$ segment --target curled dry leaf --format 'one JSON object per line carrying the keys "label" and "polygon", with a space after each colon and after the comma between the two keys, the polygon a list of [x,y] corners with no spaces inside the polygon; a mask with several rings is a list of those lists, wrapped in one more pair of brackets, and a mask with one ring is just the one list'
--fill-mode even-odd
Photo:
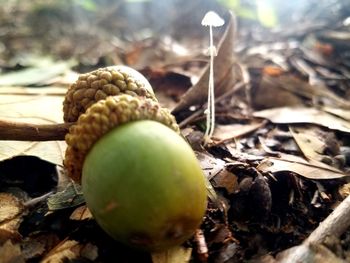
{"label": "curled dry leaf", "polygon": [[[215,78],[214,82],[215,88],[215,96],[220,96],[232,88],[241,78],[240,70],[237,64],[237,59],[234,54],[233,48],[236,28],[235,21],[233,14],[230,14],[230,20],[223,36],[218,46],[218,50],[217,55],[214,59],[214,72]],[[182,97],[180,101],[173,111],[175,113],[180,111],[192,105],[204,104],[207,100],[208,94],[209,68],[209,64],[205,69],[204,72],[197,83],[188,90]]]}

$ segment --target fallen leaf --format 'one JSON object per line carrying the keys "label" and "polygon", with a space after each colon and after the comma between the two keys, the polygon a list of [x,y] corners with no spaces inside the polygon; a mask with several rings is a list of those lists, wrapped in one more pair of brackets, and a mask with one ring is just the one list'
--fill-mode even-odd
{"label": "fallen leaf", "polygon": [[209,180],[210,180],[217,174],[222,170],[223,170],[225,166],[225,162],[223,160],[216,158],[213,157],[208,154],[203,153],[199,152],[196,152],[197,158],[199,160],[201,168],[208,179]]}
{"label": "fallen leaf", "polygon": [[43,256],[46,252],[51,250],[60,243],[60,241],[57,235],[50,233],[44,232],[42,233],[32,234],[31,236],[26,238],[21,242],[22,254],[23,256],[26,260],[34,258],[39,256]]}
{"label": "fallen leaf", "polygon": [[75,183],[70,183],[63,191],[55,193],[48,198],[47,202],[49,210],[53,211],[54,210],[58,210],[73,207],[75,207],[84,203],[85,201],[83,195],[82,190],[80,185]]}
{"label": "fallen leaf", "polygon": [[324,111],[337,116],[345,120],[350,121],[350,110],[343,109],[339,108],[323,107],[322,110],[324,110]]}
{"label": "fallen leaf", "polygon": [[44,160],[57,165],[62,165],[64,157],[64,153],[66,148],[65,142],[56,141],[38,142],[14,141],[0,141],[0,161],[6,160],[16,156],[24,155],[29,156],[36,156]]}
{"label": "fallen leaf", "polygon": [[44,258],[41,262],[44,263],[61,263],[66,262],[67,259],[72,260],[81,257],[90,261],[95,261],[98,256],[98,248],[90,243],[85,244],[81,244],[74,240],[64,240],[51,250]]}
{"label": "fallen leaf", "polygon": [[22,220],[22,215],[25,210],[25,208],[18,198],[13,195],[9,193],[0,193],[0,230],[3,230],[2,234],[4,234],[14,238],[18,237],[18,229]]}
{"label": "fallen leaf", "polygon": [[85,258],[91,261],[95,261],[97,259],[98,255],[98,247],[90,243],[86,243],[81,249],[80,253],[81,257]]}
{"label": "fallen leaf", "polygon": [[19,199],[14,196],[14,195],[7,193],[0,193],[0,224],[4,223],[4,222],[12,219],[19,215],[23,210],[24,208]]}
{"label": "fallen leaf", "polygon": [[216,125],[213,137],[216,139],[214,140],[219,140],[221,144],[221,142],[231,140],[242,136],[252,132],[263,126],[266,122],[259,120],[253,120],[252,122],[245,124],[236,124],[220,125]]}
{"label": "fallen leaf", "polygon": [[252,116],[258,117],[265,118],[269,120],[274,123],[282,124],[301,123],[310,123],[320,125],[331,129],[340,131],[350,133],[350,123],[331,114],[322,111],[315,108],[291,107],[283,107],[279,108],[275,108],[254,112]]}
{"label": "fallen leaf", "polygon": [[223,188],[227,190],[228,194],[231,194],[235,192],[238,188],[238,179],[236,175],[224,169],[225,170],[220,171],[212,180],[215,187],[219,187]]}
{"label": "fallen leaf", "polygon": [[292,155],[282,154],[280,158],[272,157],[268,157],[263,160],[257,167],[260,171],[267,172],[273,172],[271,173],[286,171],[293,172],[307,178],[320,180],[321,179],[336,179],[343,178],[348,176],[341,171],[320,162],[315,164],[311,164],[304,159],[300,157]]}
{"label": "fallen leaf", "polygon": [[259,87],[256,88],[253,98],[254,105],[261,109],[264,108],[269,108],[287,106],[292,107],[301,106],[305,103],[303,98],[306,98],[310,100],[315,100],[315,98],[323,101],[326,105],[330,105],[334,107],[344,108],[349,109],[350,103],[329,90],[325,85],[316,85],[318,86],[311,85],[303,80],[290,74],[285,74],[273,77],[265,74],[262,78]]}
{"label": "fallen leaf", "polygon": [[[0,94],[0,117],[2,121],[21,122],[39,124],[46,124],[61,123],[63,120],[63,114],[62,110],[63,96],[45,96],[39,93],[35,95],[18,95]],[[0,141],[0,161],[8,159],[19,155],[36,156],[42,159],[58,165],[62,165],[66,146],[65,142],[61,141],[33,142],[29,141]]]}
{"label": "fallen leaf", "polygon": [[93,217],[90,211],[87,207],[88,206],[84,205],[79,207],[74,210],[70,217],[71,220],[77,220],[79,221],[88,219],[92,219]]}
{"label": "fallen leaf", "polygon": [[[5,86],[0,88],[0,96],[5,95],[30,95],[34,96],[35,95],[56,96],[62,96],[62,101],[67,91],[67,87],[56,86],[42,87],[38,88],[28,87],[7,87]],[[75,76],[75,78],[71,83],[77,79],[79,77]]]}
{"label": "fallen leaf", "polygon": [[10,241],[12,240],[8,240],[4,245],[0,246],[0,257],[1,263],[24,263],[25,261],[22,255],[20,245],[18,244],[14,244]]}
{"label": "fallen leaf", "polygon": [[190,261],[192,250],[191,248],[186,248],[181,246],[177,246],[162,252],[156,252],[152,253],[152,262],[155,263],[185,263]]}
{"label": "fallen leaf", "polygon": [[323,157],[324,157],[323,153],[326,147],[326,143],[322,140],[321,135],[320,127],[308,125],[307,126],[299,127],[290,126],[291,133],[300,149],[303,153],[306,158],[310,160],[322,161]]}
{"label": "fallen leaf", "polygon": [[252,96],[252,102],[255,109],[265,109],[279,107],[284,107],[288,106],[291,107],[304,106],[304,101],[299,95],[295,94],[289,90],[283,88],[284,83],[278,78],[268,75],[264,74],[259,84],[254,89],[254,96]]}
{"label": "fallen leaf", "polygon": [[64,240],[50,251],[44,258],[41,262],[44,263],[63,263],[65,259],[66,260],[71,260],[79,257],[82,245],[77,242],[78,241],[72,240]]}
{"label": "fallen leaf", "polygon": [[[219,96],[223,94],[233,87],[241,78],[233,49],[235,36],[236,30],[235,19],[232,13],[231,13],[229,22],[225,32],[218,46],[218,52],[216,57],[214,57],[214,74],[215,96]],[[192,105],[201,104],[207,101],[208,92],[209,70],[209,64],[203,72],[203,73],[198,82],[193,86],[182,96],[180,101],[172,112],[176,113]]]}
{"label": "fallen leaf", "polygon": [[70,69],[73,64],[69,61],[65,61],[57,62],[59,61],[46,60],[46,63],[41,64],[36,67],[33,67],[4,74],[0,75],[0,86],[20,86],[37,85],[41,85],[58,76],[64,73]]}

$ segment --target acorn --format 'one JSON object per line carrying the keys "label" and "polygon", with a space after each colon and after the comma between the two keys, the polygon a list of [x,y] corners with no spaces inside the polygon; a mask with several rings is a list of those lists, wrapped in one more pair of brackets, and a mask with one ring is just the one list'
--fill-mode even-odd
{"label": "acorn", "polygon": [[78,119],[66,136],[66,141],[68,145],[64,162],[68,175],[77,182],[81,182],[84,196],[88,207],[101,228],[115,239],[127,245],[149,251],[161,251],[181,244],[192,236],[201,223],[206,210],[207,200],[207,194],[204,176],[193,150],[180,135],[178,126],[175,119],[167,109],[161,107],[155,99],[144,96],[134,96],[126,94],[115,96],[110,96],[100,100],[88,108]]}
{"label": "acorn", "polygon": [[129,67],[118,65],[99,69],[85,74],[81,74],[76,82],[71,85],[68,90],[63,104],[64,120],[66,122],[75,122],[81,114],[85,112],[88,108],[96,102],[109,96],[113,96],[123,94],[127,94],[133,96],[137,96],[149,98],[157,101],[152,88],[150,84],[144,76],[137,71]]}

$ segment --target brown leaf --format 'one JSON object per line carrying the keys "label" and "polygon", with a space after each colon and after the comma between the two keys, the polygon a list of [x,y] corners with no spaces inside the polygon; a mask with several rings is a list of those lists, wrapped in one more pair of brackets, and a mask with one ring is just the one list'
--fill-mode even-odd
{"label": "brown leaf", "polygon": [[[63,96],[47,96],[30,94],[32,95],[6,95],[0,95],[0,118],[4,120],[40,124],[49,124],[62,122],[63,118],[62,108]],[[58,165],[62,164],[64,154],[66,146],[65,142],[61,141],[36,142],[20,141],[0,141],[0,161],[5,160],[20,155],[36,156],[42,159]]]}
{"label": "brown leaf", "polygon": [[306,158],[310,160],[322,161],[323,157],[324,157],[323,153],[325,148],[326,148],[326,144],[321,136],[322,132],[321,132],[319,127],[309,125],[301,127],[296,127],[290,126],[290,131],[296,142]]}
{"label": "brown leaf", "polygon": [[213,157],[208,154],[197,152],[196,154],[198,159],[200,163],[200,165],[204,173],[208,179],[209,180],[212,178],[221,171],[225,167],[225,163],[223,160],[216,158]]}
{"label": "brown leaf", "polygon": [[343,132],[350,133],[350,123],[346,121],[328,113],[319,110],[315,108],[311,108],[297,107],[296,108],[290,107],[284,107],[280,108],[274,108],[255,112],[252,114],[256,117],[260,117],[268,119],[274,123],[282,124],[301,123],[310,123],[320,125],[326,127],[330,129],[338,130]]}
{"label": "brown leaf", "polygon": [[288,171],[293,172],[307,178],[312,179],[334,179],[343,178],[349,176],[338,170],[321,162],[310,164],[304,159],[300,157],[292,155],[282,154],[281,158],[271,157],[267,157],[261,162],[257,168],[262,171],[275,173],[276,172]]}
{"label": "brown leaf", "polygon": [[11,238],[15,238],[18,237],[18,229],[22,220],[22,215],[24,211],[25,210],[23,205],[18,198],[11,194],[7,193],[0,193],[0,229],[4,231],[6,231],[1,233],[6,235],[10,235]]}
{"label": "brown leaf", "polygon": [[45,252],[49,251],[55,247],[60,241],[58,237],[54,234],[46,233],[48,232],[44,232],[37,235],[32,233],[31,237],[27,238],[25,238],[21,244],[22,252],[23,255],[25,259],[30,259],[35,257],[42,256],[46,253]]}
{"label": "brown leaf", "polygon": [[[238,66],[236,63],[236,58],[233,50],[235,34],[235,20],[232,13],[231,15],[229,23],[225,32],[218,46],[218,55],[214,59],[215,96],[219,96],[223,94],[234,86],[234,85],[241,77],[239,73]],[[182,97],[180,101],[173,111],[175,113],[180,111],[192,105],[201,104],[207,101],[208,92],[209,70],[209,64],[205,69],[203,74],[197,83],[188,90]]]}
{"label": "brown leaf", "polygon": [[89,243],[84,245],[77,242],[78,241],[72,240],[64,240],[49,252],[41,262],[44,263],[62,263],[67,259],[75,259],[79,257],[83,257],[93,261],[94,260],[96,259],[98,255],[98,251],[97,247]]}
{"label": "brown leaf", "polygon": [[0,247],[0,257],[1,263],[23,263],[25,262],[23,257],[21,253],[21,249],[19,245],[20,244],[12,244],[11,240],[8,240],[4,245]]}
{"label": "brown leaf", "polygon": [[231,139],[237,138],[246,134],[252,132],[256,130],[265,124],[265,122],[260,120],[254,120],[250,123],[246,124],[236,124],[220,125],[216,125],[213,137],[221,142],[224,141],[233,140]]}
{"label": "brown leaf", "polygon": [[221,171],[212,179],[213,181],[213,185],[216,187],[221,187],[226,189],[229,194],[236,192],[234,191],[238,189],[238,181],[237,176],[230,172],[225,169]]}
{"label": "brown leaf", "polygon": [[295,107],[305,105],[301,97],[289,90],[285,90],[283,81],[278,78],[267,75],[263,75],[259,85],[254,88],[254,96],[252,96],[252,101],[254,108],[259,109],[263,109],[279,107],[291,106]]}
{"label": "brown leaf", "polygon": [[70,217],[71,220],[76,220],[80,221],[81,220],[92,219],[93,217],[90,211],[87,207],[88,206],[84,205],[79,207],[74,210]]}
{"label": "brown leaf", "polygon": [[324,107],[322,108],[324,111],[337,116],[345,120],[350,121],[350,110],[347,110],[339,108]]}

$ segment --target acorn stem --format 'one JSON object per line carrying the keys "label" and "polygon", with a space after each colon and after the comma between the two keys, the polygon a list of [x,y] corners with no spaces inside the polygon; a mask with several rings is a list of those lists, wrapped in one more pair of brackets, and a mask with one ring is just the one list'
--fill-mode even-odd
{"label": "acorn stem", "polygon": [[5,120],[0,120],[0,140],[5,140],[28,141],[45,141],[64,140],[66,134],[68,133],[69,129],[74,123],[42,124],[35,124],[31,123],[17,122]]}

